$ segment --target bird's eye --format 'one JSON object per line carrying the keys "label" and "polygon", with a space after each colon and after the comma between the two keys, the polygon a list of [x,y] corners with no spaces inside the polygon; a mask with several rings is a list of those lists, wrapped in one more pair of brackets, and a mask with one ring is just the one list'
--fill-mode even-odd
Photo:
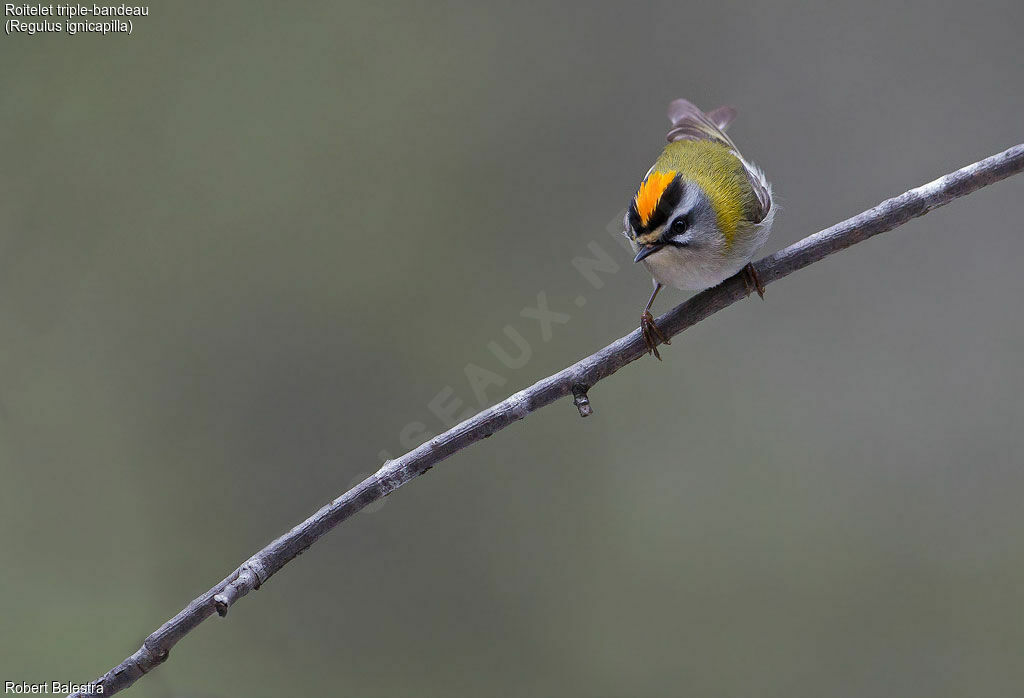
{"label": "bird's eye", "polygon": [[672,233],[676,235],[685,233],[687,226],[687,222],[685,217],[679,217],[672,222],[671,229]]}

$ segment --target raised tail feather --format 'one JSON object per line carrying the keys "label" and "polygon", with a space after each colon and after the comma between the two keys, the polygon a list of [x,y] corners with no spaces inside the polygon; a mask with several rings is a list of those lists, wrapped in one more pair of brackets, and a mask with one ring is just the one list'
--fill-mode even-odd
{"label": "raised tail feather", "polygon": [[721,106],[705,114],[702,110],[686,99],[676,99],[668,106],[668,116],[672,125],[666,138],[670,143],[679,140],[712,140],[721,142],[732,149],[736,149],[730,138],[725,134],[725,130],[736,117],[736,110],[727,106]]}

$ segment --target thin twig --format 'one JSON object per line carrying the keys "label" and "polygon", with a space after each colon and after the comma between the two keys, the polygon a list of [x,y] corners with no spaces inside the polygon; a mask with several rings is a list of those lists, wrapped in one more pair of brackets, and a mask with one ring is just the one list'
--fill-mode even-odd
{"label": "thin twig", "polygon": [[[457,452],[571,393],[582,417],[591,412],[587,390],[622,367],[644,355],[646,350],[638,329],[601,350],[511,396],[396,459],[387,462],[376,472],[254,555],[220,583],[196,599],[145,639],[141,648],[94,683],[103,686],[102,694],[109,696],[128,687],[154,667],[166,660],[170,649],[189,632],[215,612],[223,616],[234,602],[259,586],[335,526]],[[806,238],[754,264],[762,283],[766,285],[850,246],[897,227],[948,202],[1024,170],[1024,143],[885,201],[871,209]],[[669,338],[748,295],[744,282],[738,275],[689,299],[656,320],[658,325]],[[76,693],[70,698],[78,698],[90,694]]]}

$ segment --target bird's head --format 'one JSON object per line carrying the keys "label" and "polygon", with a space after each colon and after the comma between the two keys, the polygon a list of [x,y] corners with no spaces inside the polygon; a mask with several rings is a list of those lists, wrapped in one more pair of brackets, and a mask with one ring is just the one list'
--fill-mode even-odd
{"label": "bird's head", "polygon": [[679,172],[673,170],[661,171],[652,170],[645,178],[631,202],[626,219],[626,234],[639,248],[634,261],[637,262],[668,247],[682,249],[711,244],[720,245],[724,238],[719,226],[715,211],[706,193],[696,181],[688,180]]}

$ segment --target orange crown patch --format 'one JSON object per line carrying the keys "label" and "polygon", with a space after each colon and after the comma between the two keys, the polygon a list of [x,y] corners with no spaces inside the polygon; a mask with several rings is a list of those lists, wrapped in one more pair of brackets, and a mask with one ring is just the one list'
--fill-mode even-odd
{"label": "orange crown patch", "polygon": [[660,172],[655,171],[650,173],[641,185],[635,197],[636,210],[643,224],[647,225],[665,190],[677,174],[676,171]]}

